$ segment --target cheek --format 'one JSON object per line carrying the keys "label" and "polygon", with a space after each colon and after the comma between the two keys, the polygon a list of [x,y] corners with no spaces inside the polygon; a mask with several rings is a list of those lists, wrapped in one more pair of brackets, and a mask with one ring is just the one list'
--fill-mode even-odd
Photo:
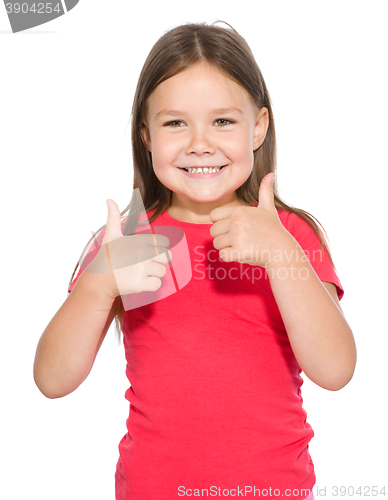
{"label": "cheek", "polygon": [[176,156],[177,152],[177,141],[172,141],[167,137],[158,137],[154,142],[153,155],[153,159],[159,166],[163,166],[167,163],[171,163]]}
{"label": "cheek", "polygon": [[168,188],[172,190],[172,184],[175,172],[172,166],[176,165],[177,151],[175,145],[165,140],[153,141],[152,163],[154,172],[159,181]]}
{"label": "cheek", "polygon": [[253,144],[248,130],[244,128],[237,133],[233,134],[226,138],[224,142],[226,148],[238,158],[242,161],[253,158]]}
{"label": "cheek", "polygon": [[152,162],[155,175],[162,184],[167,187],[170,188],[170,181],[169,183],[170,177],[169,172],[170,172],[166,165],[166,164],[159,160],[161,159],[155,158],[153,156]]}
{"label": "cheek", "polygon": [[253,148],[251,143],[245,135],[240,137],[233,141],[233,144],[229,143],[229,147],[230,153],[234,163],[241,165],[241,167],[251,168],[253,165],[254,156],[253,155]]}

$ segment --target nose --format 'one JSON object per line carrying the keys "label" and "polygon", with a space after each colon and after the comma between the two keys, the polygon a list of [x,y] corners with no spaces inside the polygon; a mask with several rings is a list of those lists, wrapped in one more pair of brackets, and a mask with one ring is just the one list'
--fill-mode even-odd
{"label": "nose", "polygon": [[212,141],[206,132],[203,128],[197,128],[192,130],[189,141],[189,143],[186,149],[186,154],[194,153],[200,155],[207,153],[213,154],[216,152],[216,148]]}

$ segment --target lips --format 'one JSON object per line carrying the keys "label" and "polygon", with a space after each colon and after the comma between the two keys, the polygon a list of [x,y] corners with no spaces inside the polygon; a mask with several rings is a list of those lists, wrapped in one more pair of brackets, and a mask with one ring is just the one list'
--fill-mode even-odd
{"label": "lips", "polygon": [[[203,173],[191,172],[188,171],[184,168],[180,168],[178,169],[182,170],[183,175],[189,179],[194,179],[201,180],[201,178],[203,183],[207,179],[211,179],[216,178],[220,176],[223,176],[223,172],[227,169],[223,167],[228,167],[228,165],[224,165],[218,170],[214,172],[207,172],[207,171]],[[200,168],[198,167],[192,167],[193,168]],[[200,167],[201,168],[206,168],[204,167]]]}
{"label": "lips", "polygon": [[204,166],[195,166],[181,167],[177,167],[181,169],[196,168],[196,169],[198,168],[202,169],[207,168],[209,169],[214,168],[223,168],[227,165],[222,165],[221,167],[219,165],[213,166],[206,165]]}

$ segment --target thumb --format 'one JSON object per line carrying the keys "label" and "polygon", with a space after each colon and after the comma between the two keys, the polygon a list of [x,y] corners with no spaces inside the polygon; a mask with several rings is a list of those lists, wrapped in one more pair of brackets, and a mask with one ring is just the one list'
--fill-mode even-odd
{"label": "thumb", "polygon": [[108,209],[108,213],[106,226],[106,230],[103,241],[103,244],[107,243],[113,240],[123,236],[121,228],[121,216],[119,208],[117,204],[113,200],[109,199],[106,202]]}
{"label": "thumb", "polygon": [[269,173],[262,179],[259,190],[259,202],[258,207],[263,208],[270,208],[275,206],[274,200],[273,185],[276,175],[273,173]]}

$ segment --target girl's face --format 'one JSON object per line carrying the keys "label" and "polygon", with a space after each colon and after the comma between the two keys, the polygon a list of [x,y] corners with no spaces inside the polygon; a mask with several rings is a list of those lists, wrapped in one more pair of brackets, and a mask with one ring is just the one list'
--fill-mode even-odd
{"label": "girl's face", "polygon": [[[160,182],[173,192],[172,201],[167,211],[173,217],[179,220],[196,223],[212,223],[208,215],[213,209],[222,206],[235,206],[243,204],[238,199],[235,192],[248,178],[253,168],[253,152],[263,143],[268,126],[268,109],[263,107],[259,110],[246,90],[241,86],[225,76],[215,68],[205,63],[199,63],[159,84],[147,100],[147,115],[142,131],[144,142],[151,153],[154,171]],[[190,167],[225,167],[215,174],[189,174],[182,169]]]}

